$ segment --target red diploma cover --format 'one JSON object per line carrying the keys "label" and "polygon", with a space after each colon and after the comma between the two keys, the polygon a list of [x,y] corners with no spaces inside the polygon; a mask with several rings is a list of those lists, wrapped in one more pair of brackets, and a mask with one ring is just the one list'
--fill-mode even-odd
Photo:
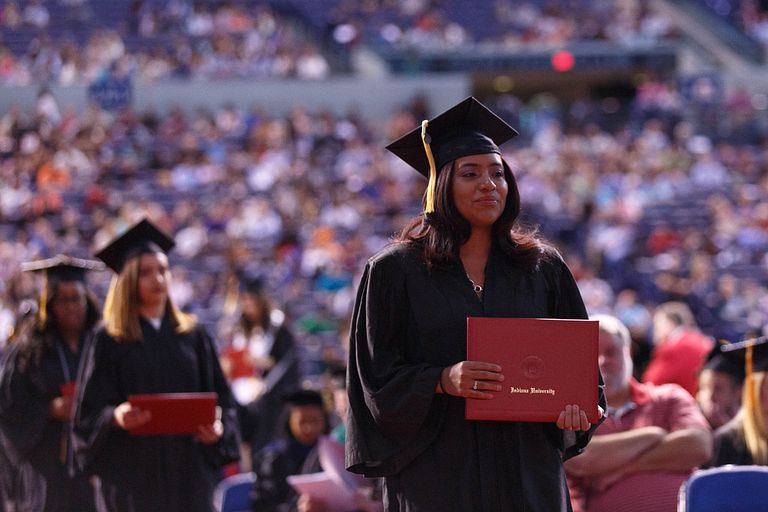
{"label": "red diploma cover", "polygon": [[243,377],[254,377],[256,374],[256,369],[251,360],[250,355],[247,349],[232,349],[231,347],[223,350],[220,357],[225,360],[227,368],[226,373],[228,378],[232,380]]}
{"label": "red diploma cover", "polygon": [[170,393],[129,395],[128,400],[131,405],[151,412],[151,418],[149,422],[130,430],[130,435],[182,435],[197,434],[199,425],[212,425],[216,418],[217,393],[211,392],[191,392],[189,393]]}
{"label": "red diploma cover", "polygon": [[554,319],[467,317],[467,359],[500,364],[504,378],[501,392],[494,392],[494,399],[487,400],[466,398],[465,419],[484,420],[555,422],[567,404],[575,404],[585,411],[590,422],[595,424],[598,420],[598,321]]}
{"label": "red diploma cover", "polygon": [[70,381],[60,385],[60,392],[62,397],[74,397],[76,390],[76,385],[75,381]]}

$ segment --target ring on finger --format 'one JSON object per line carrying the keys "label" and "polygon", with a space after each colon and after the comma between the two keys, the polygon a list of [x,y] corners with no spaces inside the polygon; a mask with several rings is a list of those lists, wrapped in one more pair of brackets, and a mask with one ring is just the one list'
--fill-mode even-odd
{"label": "ring on finger", "polygon": [[478,382],[476,379],[473,384],[472,390],[473,389],[475,391],[479,390],[478,389]]}

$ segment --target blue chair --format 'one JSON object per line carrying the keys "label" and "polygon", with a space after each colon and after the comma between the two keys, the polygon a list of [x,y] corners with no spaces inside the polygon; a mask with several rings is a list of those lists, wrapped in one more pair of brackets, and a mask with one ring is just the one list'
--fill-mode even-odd
{"label": "blue chair", "polygon": [[768,511],[768,467],[752,465],[727,465],[720,467],[695,471],[681,487],[678,496],[678,512],[749,512]]}
{"label": "blue chair", "polygon": [[213,504],[215,512],[248,512],[251,510],[250,505],[250,492],[256,479],[256,475],[252,472],[238,474],[225,478],[216,486],[213,496]]}

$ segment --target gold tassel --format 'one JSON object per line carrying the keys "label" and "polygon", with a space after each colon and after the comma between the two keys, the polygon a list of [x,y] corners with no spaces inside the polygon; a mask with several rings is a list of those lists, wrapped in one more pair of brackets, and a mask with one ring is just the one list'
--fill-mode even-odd
{"label": "gold tassel", "polygon": [[429,214],[433,213],[435,209],[434,204],[434,199],[436,186],[437,172],[433,156],[430,145],[430,138],[427,132],[428,120],[423,120],[421,124],[421,136],[425,151],[429,164],[429,178],[426,196],[425,213]]}
{"label": "gold tassel", "polygon": [[39,301],[39,307],[38,316],[40,324],[39,326],[42,330],[47,326],[47,314],[46,310],[47,306],[47,297],[49,290],[49,280],[46,272],[43,277],[43,282],[42,289]]}
{"label": "gold tassel", "polygon": [[756,406],[754,392],[754,384],[752,380],[753,368],[753,347],[752,343],[749,343],[746,348],[745,359],[745,384],[747,387],[747,391],[745,395],[747,399],[746,410],[754,411]]}

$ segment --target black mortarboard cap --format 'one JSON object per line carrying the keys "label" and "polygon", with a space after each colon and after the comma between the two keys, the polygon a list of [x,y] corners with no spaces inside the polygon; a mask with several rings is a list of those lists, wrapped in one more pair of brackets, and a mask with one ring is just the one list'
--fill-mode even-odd
{"label": "black mortarboard cap", "polygon": [[720,346],[720,350],[723,355],[729,356],[744,365],[745,374],[748,374],[750,370],[746,365],[747,346],[752,346],[752,353],[751,370],[755,372],[763,372],[768,371],[768,336],[762,336],[734,343],[727,343]]}
{"label": "black mortarboard cap", "polygon": [[86,272],[104,270],[104,264],[98,261],[82,259],[59,254],[54,257],[46,259],[21,263],[21,271],[35,271],[44,272],[48,281],[64,281],[68,282],[75,281],[85,282]]}
{"label": "black mortarboard cap", "polygon": [[742,358],[745,364],[744,399],[742,403],[742,407],[753,414],[760,410],[759,389],[756,389],[752,376],[754,372],[764,372],[768,371],[768,336],[764,335],[757,337],[734,343],[726,343],[720,347],[723,353],[730,353],[734,352],[740,355],[744,354]]}
{"label": "black mortarboard cap", "polygon": [[717,351],[705,364],[703,369],[708,369],[717,372],[729,375],[739,382],[743,381],[745,377],[745,370],[744,351],[721,352],[718,347]]}
{"label": "black mortarboard cap", "polygon": [[444,165],[458,158],[466,156],[493,153],[500,154],[499,145],[518,135],[517,131],[496,115],[474,97],[469,97],[431,120],[423,120],[420,126],[385,147],[429,179],[426,193],[424,210],[428,220],[435,210],[435,195],[437,176]]}
{"label": "black mortarboard cap", "polygon": [[166,253],[175,246],[174,240],[163,232],[148,220],[143,219],[116,238],[97,253],[96,257],[100,259],[116,273],[120,273],[125,263],[130,259],[138,255],[147,253],[160,252]]}
{"label": "black mortarboard cap", "polygon": [[[518,132],[474,97],[469,97],[429,121],[426,129],[437,172],[447,163],[463,156],[492,153],[500,154],[499,146],[516,136]],[[425,176],[429,178],[430,164],[421,136],[422,128],[418,127],[405,135],[389,144],[386,148]]]}
{"label": "black mortarboard cap", "polygon": [[316,391],[308,389],[301,389],[291,392],[284,396],[284,402],[291,405],[301,406],[310,405],[314,405],[323,408],[324,406],[324,402],[322,396]]}
{"label": "black mortarboard cap", "polygon": [[21,270],[26,271],[43,272],[45,277],[42,291],[40,295],[39,302],[38,312],[41,322],[45,325],[47,317],[47,304],[49,299],[48,295],[54,283],[67,282],[85,282],[86,272],[104,270],[104,265],[98,261],[82,259],[59,254],[51,258],[28,262],[21,263]]}
{"label": "black mortarboard cap", "polygon": [[241,292],[256,295],[260,294],[264,289],[264,285],[265,283],[263,278],[259,276],[243,276],[240,280],[240,288]]}

